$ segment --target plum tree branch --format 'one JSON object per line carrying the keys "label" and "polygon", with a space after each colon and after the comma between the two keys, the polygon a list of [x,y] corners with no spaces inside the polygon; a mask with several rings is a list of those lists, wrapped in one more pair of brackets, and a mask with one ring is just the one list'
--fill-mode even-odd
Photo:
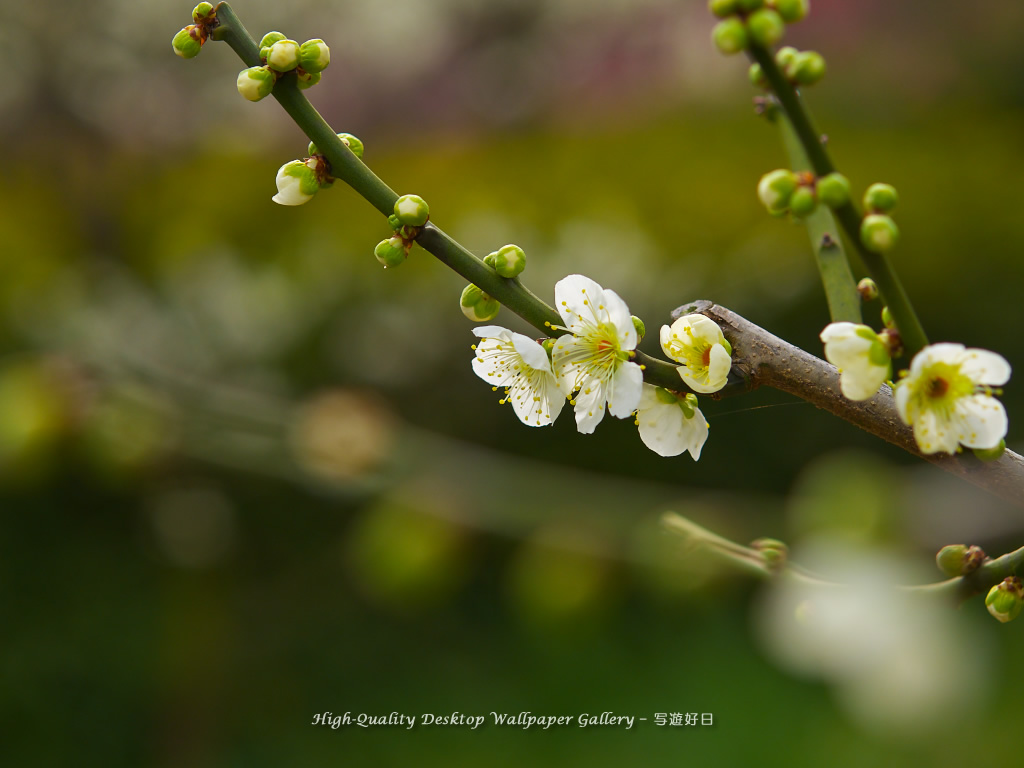
{"label": "plum tree branch", "polygon": [[1024,458],[1008,449],[997,461],[983,462],[970,455],[923,454],[918,448],[911,428],[903,423],[897,412],[891,388],[885,385],[872,399],[860,402],[848,400],[840,394],[838,371],[835,366],[779,338],[730,310],[705,300],[699,300],[679,307],[671,313],[673,318],[692,313],[704,314],[718,324],[733,348],[733,368],[750,389],[766,386],[793,394],[965,480],[994,495],[1015,505],[1024,507]]}

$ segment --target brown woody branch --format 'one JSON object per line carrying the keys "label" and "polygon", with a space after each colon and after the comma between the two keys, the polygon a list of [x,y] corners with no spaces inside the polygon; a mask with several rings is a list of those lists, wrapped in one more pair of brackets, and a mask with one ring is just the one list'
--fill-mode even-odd
{"label": "brown woody branch", "polygon": [[793,394],[953,474],[957,475],[990,493],[1017,506],[1024,506],[1024,458],[1008,449],[998,461],[982,462],[969,453],[950,457],[946,454],[924,455],[917,447],[911,428],[904,424],[897,413],[891,388],[885,385],[875,397],[863,402],[850,401],[842,396],[839,389],[839,375],[836,367],[779,338],[728,309],[704,299],[680,307],[672,312],[673,319],[692,313],[703,314],[718,323],[733,349],[733,369],[750,389],[766,386]]}

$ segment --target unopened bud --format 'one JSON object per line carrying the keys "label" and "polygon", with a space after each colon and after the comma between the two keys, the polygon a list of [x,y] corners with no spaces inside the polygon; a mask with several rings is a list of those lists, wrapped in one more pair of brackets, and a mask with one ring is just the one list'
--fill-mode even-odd
{"label": "unopened bud", "polygon": [[799,183],[796,174],[786,169],[778,169],[763,175],[758,184],[758,195],[760,200],[770,212],[784,212],[789,206],[790,200]]}
{"label": "unopened bud", "polygon": [[709,11],[714,15],[720,18],[725,18],[736,13],[739,8],[738,0],[709,0],[708,5]]}
{"label": "unopened bud", "polygon": [[897,205],[899,198],[897,191],[893,186],[883,183],[875,183],[870,186],[864,194],[863,203],[866,210],[873,213],[886,213],[892,211]]}
{"label": "unopened bud", "polygon": [[795,190],[790,199],[790,209],[793,215],[799,218],[803,218],[809,216],[817,209],[818,203],[818,199],[814,189],[809,186],[800,186]]}
{"label": "unopened bud", "polygon": [[473,284],[469,284],[463,291],[460,300],[460,306],[463,313],[470,320],[476,322],[484,322],[494,319],[499,311],[501,304]]}
{"label": "unopened bud", "polygon": [[644,323],[638,316],[631,316],[633,324],[637,337],[637,344],[646,336],[646,328]]}
{"label": "unopened bud", "polygon": [[172,41],[172,48],[177,55],[183,58],[192,58],[198,55],[201,49],[201,44],[198,28],[193,25],[189,25],[177,32]]}
{"label": "unopened bud", "polygon": [[760,538],[751,543],[751,547],[759,552],[762,556],[767,567],[772,570],[778,570],[785,566],[788,558],[788,546],[783,542],[776,539],[768,538]]}
{"label": "unopened bud", "polygon": [[404,242],[401,238],[396,236],[381,241],[374,249],[374,254],[378,261],[386,268],[399,266],[406,261],[407,253]]}
{"label": "unopened bud", "polygon": [[748,72],[748,78],[751,84],[757,88],[766,89],[770,86],[769,85],[762,68],[760,64],[754,63],[750,65]]}
{"label": "unopened bud", "polygon": [[823,78],[826,72],[826,62],[822,55],[814,51],[805,51],[797,54],[791,59],[786,68],[785,73],[788,79],[797,85],[808,86],[815,84]]}
{"label": "unopened bud", "polygon": [[312,73],[304,71],[297,72],[296,81],[297,87],[301,90],[307,89],[319,83],[322,77],[321,73]]}
{"label": "unopened bud", "polygon": [[879,295],[879,291],[877,285],[873,279],[866,277],[858,281],[857,288],[863,302],[871,301],[877,299]]}
{"label": "unopened bud", "polygon": [[745,50],[749,42],[747,29],[742,20],[734,16],[717,23],[712,31],[712,41],[721,53],[728,55],[735,54]]}
{"label": "unopened bud", "polygon": [[950,578],[966,575],[977,569],[986,560],[986,555],[980,547],[974,546],[961,545],[949,545],[942,548],[936,555],[936,564],[941,572]]}
{"label": "unopened bud", "polygon": [[286,72],[294,69],[298,66],[299,50],[299,45],[296,41],[288,39],[283,39],[275,42],[269,47],[266,58],[266,62],[268,66],[278,72]]}
{"label": "unopened bud", "polygon": [[868,250],[878,253],[884,253],[894,248],[899,239],[899,229],[891,217],[880,214],[870,214],[863,219],[860,233],[862,242]]}
{"label": "unopened bud", "polygon": [[294,160],[282,166],[277,173],[276,181],[278,192],[272,199],[276,203],[289,206],[296,206],[308,202],[318,190],[320,186],[315,169],[306,162],[299,160]]}
{"label": "unopened bud", "polygon": [[300,67],[307,72],[312,73],[318,73],[326,69],[330,62],[330,49],[322,39],[313,39],[305,42],[299,47],[298,62]]}
{"label": "unopened bud", "polygon": [[776,10],[786,23],[794,23],[802,20],[808,13],[810,9],[810,0],[774,0],[774,6]]}
{"label": "unopened bud", "polygon": [[797,48],[790,46],[783,46],[775,53],[775,60],[778,67],[785,72],[792,61],[800,53]]}
{"label": "unopened bud", "polygon": [[895,322],[891,312],[888,306],[882,308],[880,315],[883,325],[887,328],[896,328]]}
{"label": "unopened bud", "polygon": [[359,138],[349,133],[339,133],[338,136],[341,141],[346,144],[350,150],[356,157],[362,159],[364,152],[364,144]]}
{"label": "unopened bud", "polygon": [[746,25],[750,38],[757,44],[765,48],[771,48],[781,40],[785,31],[785,23],[780,15],[776,11],[769,8],[763,8],[750,14],[747,19]]}
{"label": "unopened bud", "polygon": [[817,194],[821,203],[832,209],[840,208],[848,203],[850,198],[850,184],[847,178],[839,173],[831,173],[817,180],[816,187]]}
{"label": "unopened bud", "polygon": [[497,252],[492,252],[486,256],[485,256],[483,260],[485,264],[489,266],[493,269],[495,267],[495,263]]}
{"label": "unopened bud", "polygon": [[210,16],[215,15],[213,11],[213,5],[208,2],[200,2],[193,10],[192,15],[193,21],[197,24],[208,19]]}
{"label": "unopened bud", "polygon": [[985,600],[986,607],[991,615],[999,621],[1003,623],[1011,621],[1019,614],[1024,603],[1024,588],[1017,577],[1008,577],[999,584],[991,588]]}
{"label": "unopened bud", "polygon": [[401,195],[394,204],[394,214],[402,224],[414,227],[420,227],[424,225],[429,217],[429,207],[423,199],[417,195]]}
{"label": "unopened bud", "polygon": [[972,449],[975,457],[984,462],[995,461],[1002,457],[1006,449],[1005,439],[1001,439],[997,445],[989,449],[976,448]]}
{"label": "unopened bud", "polygon": [[513,244],[509,244],[502,247],[496,252],[493,265],[496,272],[501,276],[507,278],[513,278],[520,274],[524,269],[526,264],[526,259],[524,251],[518,246]]}
{"label": "unopened bud", "polygon": [[256,102],[264,98],[272,92],[276,79],[276,74],[264,65],[243,70],[239,73],[236,84],[239,93],[249,101]]}

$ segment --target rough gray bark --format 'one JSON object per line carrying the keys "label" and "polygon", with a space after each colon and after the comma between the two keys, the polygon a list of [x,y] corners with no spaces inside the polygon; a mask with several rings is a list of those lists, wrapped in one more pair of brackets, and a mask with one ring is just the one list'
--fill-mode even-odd
{"label": "rough gray bark", "polygon": [[1018,506],[1024,506],[1024,458],[1008,449],[998,461],[982,462],[969,453],[953,456],[943,454],[925,455],[918,450],[911,428],[903,423],[896,410],[892,390],[885,385],[875,397],[863,402],[850,401],[842,396],[839,389],[839,375],[836,367],[779,338],[728,309],[703,299],[680,307],[671,313],[674,319],[686,314],[696,313],[705,315],[719,324],[733,348],[733,371],[744,380],[745,390],[766,386],[793,394],[953,474],[957,475],[990,493]]}

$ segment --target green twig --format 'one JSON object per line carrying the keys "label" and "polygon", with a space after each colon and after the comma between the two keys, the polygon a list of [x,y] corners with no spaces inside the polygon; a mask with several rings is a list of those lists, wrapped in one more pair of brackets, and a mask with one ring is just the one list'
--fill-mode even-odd
{"label": "green twig", "polygon": [[[832,212],[827,206],[821,205],[804,220],[811,240],[812,247],[833,322],[847,321],[862,324],[861,300]],[[780,113],[777,118],[785,147],[789,155],[792,171],[807,171],[812,170],[809,160],[787,117]]]}
{"label": "green twig", "polygon": [[[834,211],[835,217],[847,236],[848,242],[857,250],[892,314],[907,353],[911,356],[928,344],[927,336],[900,281],[885,255],[873,252],[864,247],[860,239],[861,213],[853,200]],[[761,67],[763,73],[786,115],[816,175],[820,178],[837,171],[796,90],[777,65],[771,51],[753,43],[749,49],[750,55]]]}
{"label": "green twig", "polygon": [[[290,73],[277,80],[272,93],[288,114],[327,159],[333,177],[344,181],[386,217],[392,213],[398,195],[351,152],[298,88],[294,74]],[[417,243],[443,263],[507,307],[546,336],[556,336],[566,332],[552,327],[561,325],[563,321],[553,308],[534,294],[516,278],[504,278],[435,225],[429,222],[416,238]],[[227,43],[248,67],[261,65],[258,46],[227,2],[216,6],[218,24],[212,36]],[[650,383],[679,391],[688,390],[678,374],[676,366],[637,351],[635,361],[645,366],[644,379]],[[739,377],[733,377],[718,397],[746,391],[748,385]]]}

